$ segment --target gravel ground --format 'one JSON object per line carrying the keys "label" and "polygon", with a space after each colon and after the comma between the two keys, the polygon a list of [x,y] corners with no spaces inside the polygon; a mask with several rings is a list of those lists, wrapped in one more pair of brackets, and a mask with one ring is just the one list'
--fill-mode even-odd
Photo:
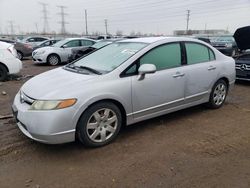
{"label": "gravel ground", "polygon": [[[250,187],[250,83],[244,82],[238,82],[230,94],[223,108],[216,110],[210,110],[201,105],[130,126],[123,129],[116,141],[107,146],[96,149],[88,149],[77,143],[73,143],[61,145],[46,145],[35,142],[25,137],[16,126],[13,119],[0,120],[0,188],[13,187],[51,187],[55,188],[60,187],[173,187],[216,187],[221,188],[226,187]],[[14,97],[21,86],[31,76],[56,67],[33,65],[31,60],[25,60],[22,72],[23,79],[17,81],[11,80],[0,84],[0,115],[6,115],[11,114],[11,105]],[[7,95],[1,95],[4,90]]]}

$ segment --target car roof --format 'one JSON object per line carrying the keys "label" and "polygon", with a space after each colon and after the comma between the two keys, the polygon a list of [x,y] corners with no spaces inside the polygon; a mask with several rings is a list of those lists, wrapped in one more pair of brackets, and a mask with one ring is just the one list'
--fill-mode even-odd
{"label": "car roof", "polygon": [[147,43],[149,44],[161,41],[170,42],[187,41],[191,41],[192,43],[192,41],[203,43],[199,40],[186,37],[145,37],[143,38],[138,38],[130,39],[126,39],[118,42],[136,42]]}
{"label": "car roof", "polygon": [[6,49],[11,46],[13,45],[10,44],[5,42],[1,42],[0,40],[0,49]]}
{"label": "car roof", "polygon": [[79,38],[66,38],[63,40],[69,40],[67,41],[74,40],[80,40],[87,39],[85,40],[95,41],[95,40],[87,38],[81,37]]}

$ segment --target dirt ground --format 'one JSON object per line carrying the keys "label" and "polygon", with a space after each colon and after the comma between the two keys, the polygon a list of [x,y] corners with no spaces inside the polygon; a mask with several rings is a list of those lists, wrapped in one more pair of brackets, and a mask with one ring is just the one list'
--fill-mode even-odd
{"label": "dirt ground", "polygon": [[[52,188],[63,187],[178,187],[195,187],[199,188],[206,187],[231,187],[235,188],[250,187],[250,83],[244,82],[238,82],[228,98],[223,108],[216,110],[210,110],[203,106],[199,106],[174,113],[130,126],[124,129],[112,144],[98,149],[88,149],[77,143],[73,143],[61,145],[46,145],[35,142],[25,137],[16,126],[13,119],[0,120],[0,188],[8,187],[12,188],[19,187]],[[11,105],[14,97],[21,86],[28,78],[24,78],[24,80],[3,82],[0,86],[0,115],[7,115],[11,113]],[[33,65],[29,59],[24,62],[23,76],[34,75],[54,67]],[[1,95],[4,90],[8,95]]]}

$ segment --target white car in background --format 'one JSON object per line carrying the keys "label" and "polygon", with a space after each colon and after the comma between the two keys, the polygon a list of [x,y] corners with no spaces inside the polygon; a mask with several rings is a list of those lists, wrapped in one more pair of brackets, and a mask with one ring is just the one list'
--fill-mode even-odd
{"label": "white car in background", "polygon": [[72,53],[72,49],[82,49],[83,47],[87,47],[86,48],[93,45],[96,41],[90,39],[84,38],[68,38],[58,42],[51,46],[47,47],[40,48],[34,51],[33,50],[32,57],[34,62],[37,63],[47,63],[51,65],[59,65],[57,64],[68,62],[69,57]]}
{"label": "white car in background", "polygon": [[22,67],[22,63],[17,57],[17,52],[13,45],[8,43],[2,42],[0,42],[0,81],[5,81],[9,73],[10,74],[14,74],[20,72],[20,71]]}

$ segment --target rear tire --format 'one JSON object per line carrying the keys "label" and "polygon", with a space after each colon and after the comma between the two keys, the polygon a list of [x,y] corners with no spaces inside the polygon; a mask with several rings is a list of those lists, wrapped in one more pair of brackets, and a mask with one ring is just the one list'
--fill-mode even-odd
{"label": "rear tire", "polygon": [[49,55],[47,59],[47,61],[50,65],[55,66],[61,63],[59,56],[55,54],[51,54],[53,55]]}
{"label": "rear tire", "polygon": [[82,144],[88,147],[100,147],[108,144],[114,140],[117,136],[121,128],[122,122],[122,116],[120,110],[117,106],[110,102],[99,102],[89,107],[82,115],[78,122],[77,127],[77,131],[76,133],[78,138]]}
{"label": "rear tire", "polygon": [[5,66],[4,66],[0,64],[0,81],[5,81],[7,79],[8,71]]}
{"label": "rear tire", "polygon": [[217,81],[214,85],[211,92],[209,102],[208,101],[207,106],[213,109],[217,109],[221,107],[224,103],[226,99],[228,91],[228,86],[226,82],[223,80],[221,79]]}

